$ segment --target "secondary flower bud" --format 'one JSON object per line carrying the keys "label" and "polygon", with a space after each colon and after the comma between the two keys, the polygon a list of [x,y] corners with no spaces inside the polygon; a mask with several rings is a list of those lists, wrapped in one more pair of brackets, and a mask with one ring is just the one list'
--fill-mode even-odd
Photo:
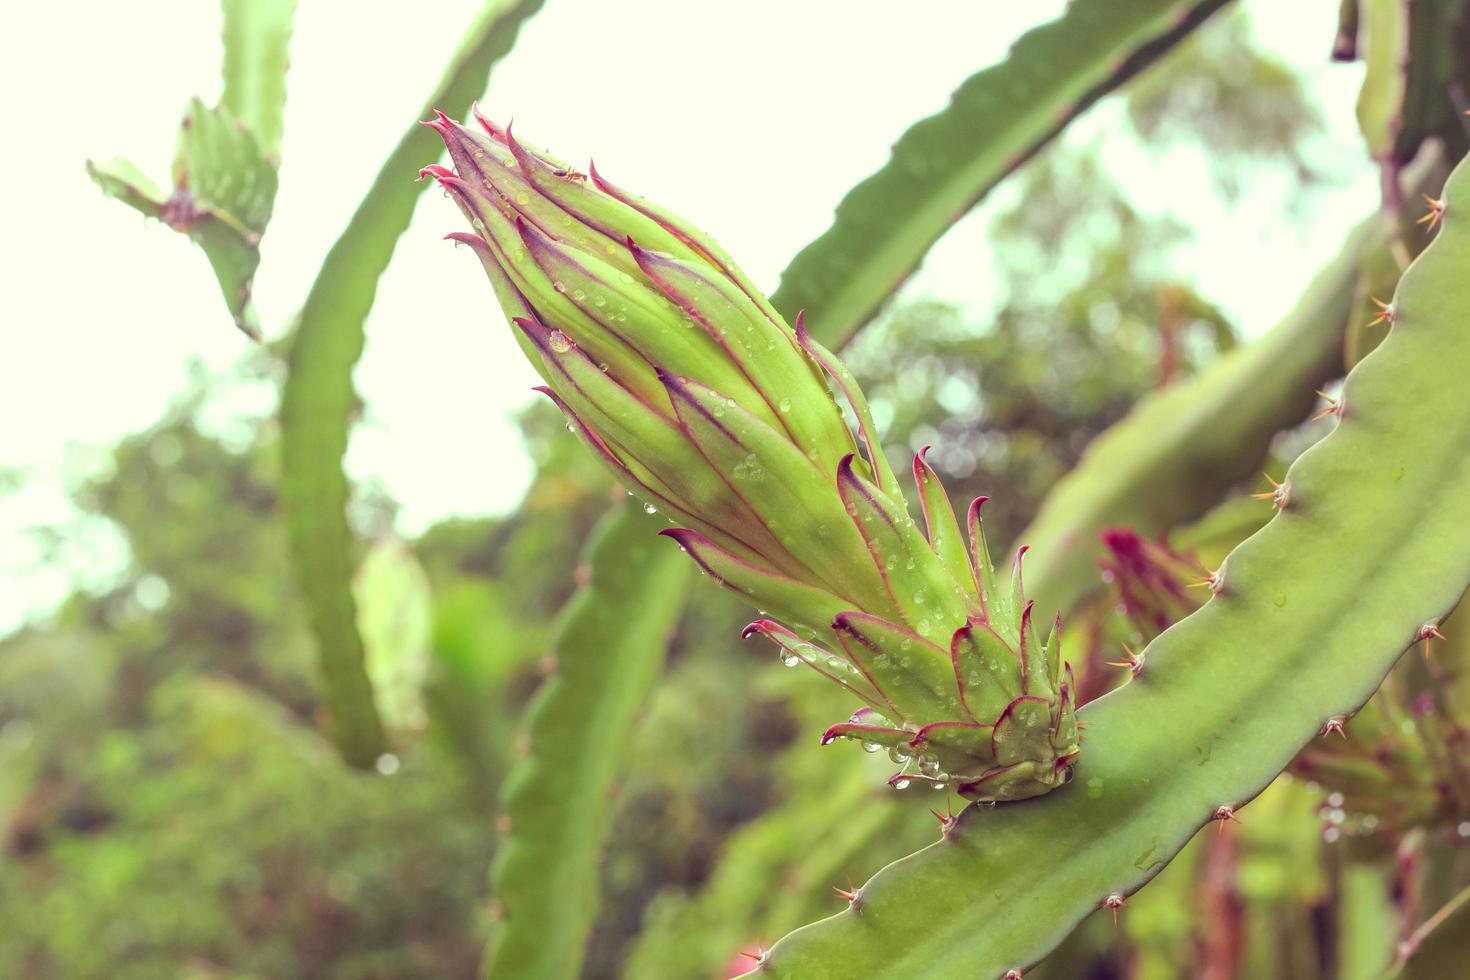
{"label": "secondary flower bud", "polygon": [[[1039,641],[1021,585],[1019,553],[1011,582],[997,585],[975,504],[967,543],[937,477],[919,454],[913,468],[928,528],[927,539],[910,517],[897,480],[882,451],[863,395],[847,370],[797,323],[790,327],[714,241],[671,214],[612,185],[591,167],[586,175],[534,149],[477,114],[479,132],[440,115],[428,124],[442,135],[455,168],[425,167],[458,203],[474,230],[449,236],[475,249],[523,348],[574,429],[629,489],[664,511],[679,527],[668,530],[707,573],[791,627],[762,618],[746,631],[770,637],[788,663],[805,662],[854,693],[866,706],[822,739],[854,738],[906,762],[894,781],[947,783],[975,799],[1018,799],[1043,793],[1065,781],[1078,747],[1069,671],[1060,661],[1055,641]],[[842,394],[858,423],[856,437],[832,394]]]}

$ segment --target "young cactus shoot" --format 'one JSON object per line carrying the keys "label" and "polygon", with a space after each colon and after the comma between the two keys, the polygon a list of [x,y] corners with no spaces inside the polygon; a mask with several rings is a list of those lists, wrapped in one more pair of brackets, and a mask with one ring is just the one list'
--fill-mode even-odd
{"label": "young cactus shoot", "polygon": [[[912,469],[928,535],[918,529],[881,447],[864,397],[848,370],[797,322],[790,326],[711,238],[665,210],[608,182],[591,166],[585,175],[475,113],[478,130],[441,115],[427,123],[443,137],[454,168],[424,167],[456,201],[473,229],[448,236],[475,249],[523,350],[572,428],[628,489],[664,512],[677,526],[662,533],[676,540],[706,573],[768,614],[745,629],[772,641],[787,664],[804,663],[853,694],[862,707],[823,734],[822,743],[849,738],[904,765],[890,784],[949,786],[973,800],[1000,801],[1038,796],[1066,782],[1079,748],[1070,669],[1060,658],[1058,622],[1043,641],[1022,585],[1022,548],[1008,572],[995,570],[984,538],[980,497],[970,506],[964,533],[936,474],[919,452]],[[858,423],[854,434],[833,394],[840,391]]]}

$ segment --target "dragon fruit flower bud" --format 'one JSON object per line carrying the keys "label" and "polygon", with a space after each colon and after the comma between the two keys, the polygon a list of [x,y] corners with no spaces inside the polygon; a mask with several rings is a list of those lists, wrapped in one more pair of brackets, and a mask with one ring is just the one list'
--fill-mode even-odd
{"label": "dragon fruit flower bud", "polygon": [[[425,167],[463,211],[473,231],[450,235],[476,252],[520,344],[574,431],[629,489],[664,512],[678,526],[667,531],[707,573],[770,615],[747,628],[774,641],[786,663],[804,662],[854,693],[864,707],[823,735],[885,748],[906,766],[891,782],[949,784],[972,799],[999,800],[1037,796],[1067,781],[1078,746],[1069,669],[1062,664],[1054,637],[1042,644],[1021,585],[1019,553],[1009,582],[997,583],[975,502],[967,541],[936,475],[919,454],[913,469],[928,533],[919,531],[879,444],[865,398],[847,369],[805,331],[800,317],[790,326],[713,240],[674,215],[613,185],[590,166],[585,174],[523,142],[475,112],[476,129],[440,115],[430,123],[448,147],[453,168]],[[858,425],[854,434],[833,391],[841,394]]]}

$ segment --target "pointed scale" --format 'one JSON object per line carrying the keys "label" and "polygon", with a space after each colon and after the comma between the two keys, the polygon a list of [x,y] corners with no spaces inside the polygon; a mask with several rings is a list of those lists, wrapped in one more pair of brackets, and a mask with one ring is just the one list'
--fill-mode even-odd
{"label": "pointed scale", "polygon": [[993,725],[1007,706],[1017,697],[1023,694],[1019,669],[1019,657],[1016,651],[986,623],[977,619],[973,619],[953,633],[950,647],[951,665],[960,696],[969,716],[978,722]]}
{"label": "pointed scale", "polygon": [[963,707],[959,704],[946,652],[923,638],[881,618],[854,611],[846,611],[833,619],[832,628],[846,653],[903,713],[902,721],[919,723],[937,719],[958,719],[963,717]]}
{"label": "pointed scale", "polygon": [[649,217],[700,255],[750,298],[757,305],[772,324],[789,335],[795,337],[791,329],[765,296],[749,279],[729,255],[707,234],[671,212],[639,196],[631,194],[609,181],[593,166],[588,166],[591,179],[600,190]]}
{"label": "pointed scale", "polygon": [[613,262],[624,270],[631,272],[632,258],[623,247],[626,238],[631,237],[645,247],[689,260],[699,260],[701,256],[657,222],[597,186],[594,181],[579,178],[571,168],[531,148],[508,132],[506,143],[522,174],[534,190],[603,238],[603,249]]}
{"label": "pointed scale", "polygon": [[828,470],[853,446],[852,435],[824,384],[814,377],[800,350],[791,339],[771,325],[758,308],[728,280],[706,274],[709,268],[630,246],[641,270],[666,296],[703,327],[751,381],[778,418],[782,430],[798,448],[812,460]]}
{"label": "pointed scale", "polygon": [[973,600],[972,611],[978,613],[982,610],[975,587],[975,577],[968,547],[947,494],[937,474],[926,460],[926,454],[930,447],[926,445],[914,457],[913,470],[919,498],[927,529],[930,546],[954,580],[962,585]]}
{"label": "pointed scale", "polygon": [[590,253],[559,243],[532,226],[521,224],[519,230],[529,257],[560,293],[586,317],[640,355],[650,367],[693,378],[719,389],[756,412],[767,424],[780,425],[776,411],[765,404],[761,395],[723,348],[706,331],[697,326],[641,276],[628,274]]}
{"label": "pointed scale", "polygon": [[779,568],[801,567],[766,529],[765,522],[730,489],[674,421],[653,410],[611,379],[565,338],[533,320],[517,319],[515,324],[533,341],[541,364],[554,389],[581,422],[594,430],[622,464],[661,496],[675,502],[682,511],[695,515],[705,524],[722,530]]}
{"label": "pointed scale", "polygon": [[834,653],[814,643],[804,640],[794,632],[778,623],[767,619],[761,619],[750,623],[742,633],[742,640],[757,634],[764,636],[780,647],[784,658],[789,656],[799,660],[829,679],[847,689],[874,709],[881,712],[896,712],[892,704],[851,659]]}
{"label": "pointed scale", "polygon": [[960,586],[949,576],[908,515],[872,484],[853,472],[853,457],[850,453],[838,466],[837,487],[848,515],[866,543],[870,563],[877,569],[894,604],[903,611],[903,619],[918,633],[935,643],[948,642],[956,623],[964,623],[968,614],[966,597]]}
{"label": "pointed scale", "polygon": [[867,556],[863,541],[832,493],[829,479],[789,440],[723,394],[690,379],[663,376],[687,441],[697,448],[712,467],[762,520],[764,527],[812,570],[812,583],[849,598],[849,604],[898,615]]}
{"label": "pointed scale", "polygon": [[804,313],[799,313],[796,322],[797,342],[806,353],[836,384],[851,408],[858,422],[859,431],[867,458],[866,462],[878,487],[902,505],[903,497],[896,477],[883,451],[866,398],[849,370],[836,356],[811,337],[804,324]]}
{"label": "pointed scale", "polygon": [[762,565],[742,559],[715,544],[706,536],[690,529],[672,528],[658,532],[676,541],[710,577],[731,590],[746,597],[754,606],[799,627],[803,627],[813,636],[824,629],[847,605],[846,600],[817,587],[777,573]]}

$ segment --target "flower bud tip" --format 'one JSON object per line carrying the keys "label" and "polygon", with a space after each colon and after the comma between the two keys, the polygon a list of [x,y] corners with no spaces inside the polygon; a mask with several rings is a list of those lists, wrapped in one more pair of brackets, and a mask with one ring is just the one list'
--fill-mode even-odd
{"label": "flower bud tip", "polygon": [[497,130],[493,123],[484,116],[481,112],[477,101],[472,103],[471,110],[472,116],[486,133],[495,139],[500,140],[503,138],[503,134]]}
{"label": "flower bud tip", "polygon": [[742,640],[747,639],[756,634],[767,635],[774,624],[771,621],[762,619],[754,621],[745,627],[741,634]]}
{"label": "flower bud tip", "polygon": [[973,499],[969,507],[969,517],[971,521],[975,520],[979,515],[984,504],[988,502],[990,498],[985,495],[980,495]]}
{"label": "flower bud tip", "polygon": [[588,175],[596,187],[606,193],[614,194],[615,188],[612,184],[605,180],[598,170],[593,160],[589,159],[588,170]]}
{"label": "flower bud tip", "polygon": [[470,233],[460,232],[454,232],[445,235],[444,240],[467,245],[479,252],[489,252],[490,246],[481,236]]}
{"label": "flower bud tip", "polygon": [[549,342],[549,333],[544,326],[533,318],[513,317],[510,321],[531,339],[538,348],[544,350]]}
{"label": "flower bud tip", "polygon": [[684,528],[675,527],[661,529],[656,534],[672,539],[695,560],[697,564],[709,574],[714,575],[706,561],[701,558],[696,548],[698,542],[708,543],[697,532]]}
{"label": "flower bud tip", "polygon": [[421,124],[433,129],[440,133],[443,136],[447,136],[454,125],[453,120],[440,110],[434,109],[436,119],[430,120],[422,120]]}

